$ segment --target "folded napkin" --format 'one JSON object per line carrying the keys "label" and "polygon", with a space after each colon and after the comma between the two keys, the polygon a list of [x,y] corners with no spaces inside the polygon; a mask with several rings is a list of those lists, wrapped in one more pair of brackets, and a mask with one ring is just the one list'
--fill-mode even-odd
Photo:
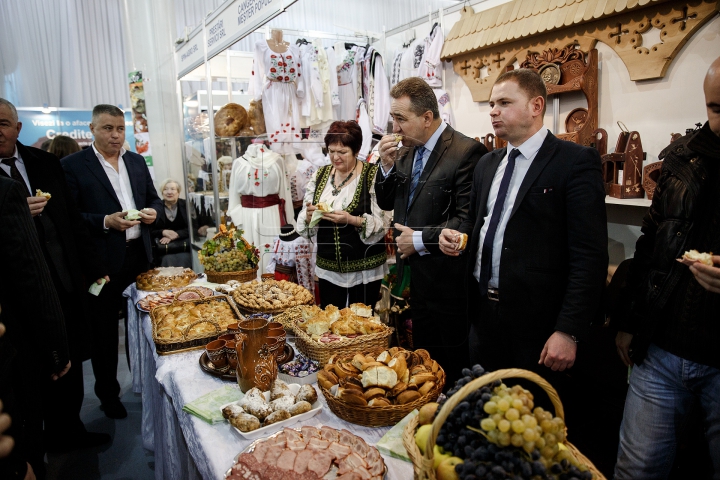
{"label": "folded napkin", "polygon": [[[321,220],[323,218],[323,214],[324,212],[319,209],[316,209],[312,214],[310,223],[308,224],[308,228],[312,228],[316,226]],[[329,206],[332,208],[332,203],[334,202],[330,202]]]}
{"label": "folded napkin", "polygon": [[224,419],[221,412],[221,406],[240,400],[244,396],[237,385],[233,386],[225,386],[210,392],[184,405],[183,411],[194,415],[210,424],[221,423]]}
{"label": "folded napkin", "polygon": [[418,410],[414,410],[405,417],[385,434],[376,445],[377,449],[383,454],[399,459],[410,462],[411,461],[402,441],[403,431],[405,427],[411,419],[418,414]]}

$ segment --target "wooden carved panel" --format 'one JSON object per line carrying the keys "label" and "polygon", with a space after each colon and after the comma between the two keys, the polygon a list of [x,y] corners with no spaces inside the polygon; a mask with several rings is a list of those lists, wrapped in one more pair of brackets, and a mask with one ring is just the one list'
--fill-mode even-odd
{"label": "wooden carved panel", "polygon": [[[594,20],[585,22],[560,24],[557,29],[538,29],[533,33],[518,33],[511,30],[532,22],[532,17],[504,24],[498,41],[486,42],[486,32],[480,32],[462,37],[464,47],[447,54],[443,48],[443,60],[452,60],[454,70],[469,87],[474,101],[484,102],[489,100],[491,89],[497,77],[518,59],[522,61],[531,53],[555,49],[560,51],[570,43],[575,43],[578,48],[586,52],[594,48],[597,41],[603,42],[615,51],[625,64],[633,81],[662,78],[677,53],[698,29],[717,14],[720,0],[693,0],[688,2],[669,1],[648,3],[644,6],[618,13],[612,11]],[[643,35],[652,28],[659,29],[660,44],[648,45],[643,44]],[[468,7],[460,21],[467,25],[474,16],[487,14],[490,10],[476,14]],[[506,10],[521,0],[506,4]],[[479,36],[474,42],[473,34]],[[476,18],[476,25],[482,22]],[[472,45],[482,45],[478,49]],[[481,70],[487,75],[480,75]]]}

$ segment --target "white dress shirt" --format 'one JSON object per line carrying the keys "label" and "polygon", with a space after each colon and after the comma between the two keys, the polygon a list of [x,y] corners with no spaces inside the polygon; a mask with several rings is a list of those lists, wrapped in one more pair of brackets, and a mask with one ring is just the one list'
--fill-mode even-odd
{"label": "white dress shirt", "polygon": [[[25,182],[29,192],[32,192],[31,184],[23,161],[16,146],[15,145],[15,150],[12,156],[7,158],[16,158],[15,164],[18,170]],[[2,159],[0,159],[0,167],[9,176],[11,176],[11,169],[10,165],[5,164],[1,162]]]}
{"label": "white dress shirt", "polygon": [[514,146],[508,142],[506,155],[500,162],[493,178],[488,197],[486,210],[484,214],[484,223],[480,231],[479,246],[474,273],[475,279],[480,280],[482,248],[489,225],[502,178],[508,163],[508,153],[516,147],[521,153],[516,157],[516,161],[495,235],[492,253],[491,273],[488,288],[498,288],[499,280],[499,272],[504,233],[518,193],[522,183],[532,163],[543,143],[548,132],[547,128],[543,127],[520,146]]}
{"label": "white dress shirt", "polygon": [[[92,147],[115,192],[123,211],[136,208],[129,177],[124,163],[123,156],[126,152],[125,148],[121,148],[118,158],[118,171],[110,164],[96,148],[93,141]],[[141,237],[141,230],[140,225],[137,225],[125,230],[126,240],[127,241]]]}

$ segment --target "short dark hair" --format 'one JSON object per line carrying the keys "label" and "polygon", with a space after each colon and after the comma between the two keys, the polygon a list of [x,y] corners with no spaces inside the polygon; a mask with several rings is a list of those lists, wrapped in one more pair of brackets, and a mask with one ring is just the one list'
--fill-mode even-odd
{"label": "short dark hair", "polygon": [[330,126],[324,139],[326,147],[328,147],[333,144],[339,143],[351,149],[354,156],[359,153],[362,143],[362,130],[356,121],[335,121]]}
{"label": "short dark hair", "polygon": [[544,101],[543,116],[545,112],[547,104],[547,91],[545,83],[540,75],[535,70],[524,68],[509,71],[502,74],[496,80],[495,85],[509,81],[513,81],[518,84],[519,88],[525,92],[530,99],[540,96]]}
{"label": "short dark hair", "polygon": [[425,112],[430,111],[433,115],[433,119],[439,119],[439,111],[437,99],[433,90],[424,80],[418,77],[410,77],[399,82],[391,89],[390,95],[394,100],[406,96],[410,98],[410,109],[416,116],[422,116]]}
{"label": "short dark hair", "polygon": [[73,153],[80,151],[81,149],[77,141],[66,135],[56,135],[51,141],[47,151],[55,155],[60,159],[61,159]]}
{"label": "short dark hair", "polygon": [[114,117],[120,116],[124,117],[124,112],[119,108],[113,105],[105,104],[99,104],[94,107],[92,113],[92,122],[94,126],[99,116],[103,114],[108,114]]}

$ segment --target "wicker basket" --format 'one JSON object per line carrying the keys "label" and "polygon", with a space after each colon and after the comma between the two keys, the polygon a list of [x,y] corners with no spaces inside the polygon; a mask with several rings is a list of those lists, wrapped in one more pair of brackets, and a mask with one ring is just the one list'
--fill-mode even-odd
{"label": "wicker basket", "polygon": [[[328,390],[318,385],[324,396],[331,411],[340,418],[351,423],[372,427],[395,425],[412,411],[420,408],[424,405],[437,399],[445,384],[445,373],[441,366],[437,374],[438,380],[433,388],[425,395],[414,401],[405,404],[376,407],[352,405],[336,397]],[[370,350],[356,350],[349,354],[340,356],[338,359],[351,360],[356,353],[379,355],[385,348],[375,348]]]}
{"label": "wicker basket", "polygon": [[205,270],[205,273],[209,282],[223,284],[230,280],[235,280],[241,282],[246,282],[254,280],[257,278],[257,274],[258,266],[254,267],[254,268],[242,271],[232,272],[216,272]]}
{"label": "wicker basket", "polygon": [[298,327],[296,320],[294,329],[296,336],[296,348],[306,356],[317,361],[322,365],[326,364],[332,355],[353,355],[359,352],[369,351],[375,348],[388,348],[393,329],[392,327],[386,327],[382,332],[360,335],[354,338],[350,338],[325,344],[320,343],[312,339],[302,328]]}
{"label": "wicker basket", "polygon": [[297,306],[287,309],[279,314],[274,316],[273,320],[278,322],[282,324],[285,330],[295,333],[295,321],[301,317],[301,313],[304,306]]}
{"label": "wicker basket", "polygon": [[[184,329],[182,340],[157,338],[157,330],[158,316],[162,310],[174,305],[207,303],[217,301],[223,301],[227,302],[238,321],[244,318],[238,311],[233,301],[229,297],[222,295],[218,295],[197,300],[191,300],[174,302],[173,304],[160,306],[153,309],[151,315],[153,334],[153,339],[156,346],[156,350],[159,355],[163,355],[201,348],[211,341],[214,340],[222,333],[223,329],[218,323],[210,319],[202,319],[193,323]],[[209,323],[215,327],[215,332],[206,334],[189,334],[193,327],[201,323]]]}
{"label": "wicker basket", "polygon": [[[546,392],[554,407],[556,416],[564,420],[564,409],[556,391],[548,382],[538,375],[530,371],[519,369],[503,369],[488,373],[468,383],[446,401],[437,414],[433,423],[433,427],[428,439],[424,456],[420,451],[415,442],[414,436],[419,422],[418,416],[413,417],[406,426],[403,433],[403,443],[413,464],[414,470],[414,479],[419,480],[437,480],[433,466],[434,458],[434,446],[441,427],[453,409],[474,391],[497,380],[506,380],[510,378],[522,378],[534,382]],[[566,440],[564,444],[580,463],[584,463],[593,474],[595,480],[607,480],[600,471],[574,446]]]}

